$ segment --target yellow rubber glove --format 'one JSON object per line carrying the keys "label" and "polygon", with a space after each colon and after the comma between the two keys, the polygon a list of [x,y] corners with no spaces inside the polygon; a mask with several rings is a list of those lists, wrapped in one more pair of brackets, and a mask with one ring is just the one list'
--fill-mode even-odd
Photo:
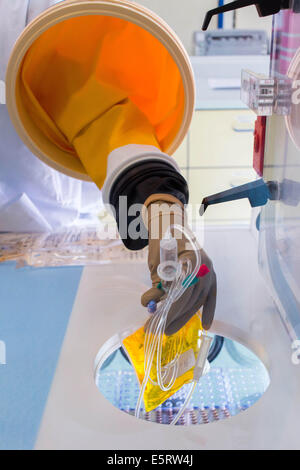
{"label": "yellow rubber glove", "polygon": [[182,82],[178,68],[173,59],[162,44],[148,32],[133,24],[121,19],[92,15],[69,19],[50,28],[37,39],[28,51],[21,68],[21,78],[23,86],[23,97],[29,114],[46,136],[60,148],[79,158],[93,181],[101,188],[106,177],[107,157],[115,149],[129,144],[152,145],[164,151],[176,133],[182,117],[184,105],[184,94]]}

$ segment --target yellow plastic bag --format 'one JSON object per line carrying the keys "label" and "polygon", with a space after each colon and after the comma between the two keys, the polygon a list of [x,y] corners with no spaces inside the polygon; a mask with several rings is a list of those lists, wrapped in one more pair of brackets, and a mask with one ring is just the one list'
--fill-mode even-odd
{"label": "yellow plastic bag", "polygon": [[[197,356],[200,346],[200,341],[202,334],[202,324],[199,316],[195,315],[179,332],[169,337],[164,335],[163,339],[162,360],[162,370],[174,361],[178,354],[178,366],[177,377],[173,386],[169,391],[164,391],[157,385],[156,354],[154,354],[154,358],[150,374],[150,378],[145,389],[144,396],[144,403],[146,412],[152,411],[174,394],[184,385],[192,381],[193,377],[193,372]],[[145,373],[144,361],[145,357],[144,353],[145,331],[144,326],[130,336],[123,340],[123,344],[135,370],[141,386],[144,379]],[[168,375],[166,375],[166,384],[168,381]]]}
{"label": "yellow plastic bag", "polygon": [[178,67],[166,48],[153,36],[141,27],[122,19],[97,15],[88,15],[65,20],[48,29],[35,41],[28,51],[23,61],[20,72],[22,96],[28,113],[45,135],[58,147],[78,157],[89,175],[101,189],[106,176],[107,156],[115,149],[128,144],[152,145],[164,151],[173,140],[181,124],[184,108],[184,88]]}

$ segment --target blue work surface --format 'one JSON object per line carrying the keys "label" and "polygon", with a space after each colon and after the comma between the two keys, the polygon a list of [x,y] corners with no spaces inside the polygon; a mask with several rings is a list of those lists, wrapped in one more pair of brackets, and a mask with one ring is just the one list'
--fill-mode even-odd
{"label": "blue work surface", "polygon": [[51,385],[68,323],[77,292],[82,273],[82,267],[37,269],[28,268],[16,269],[14,263],[0,265],[0,338],[1,344],[6,346],[6,365],[2,364],[0,359],[0,449],[33,449]]}

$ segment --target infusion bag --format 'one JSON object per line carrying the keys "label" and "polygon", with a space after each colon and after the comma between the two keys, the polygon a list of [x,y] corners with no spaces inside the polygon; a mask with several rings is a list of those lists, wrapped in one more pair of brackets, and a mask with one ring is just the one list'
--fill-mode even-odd
{"label": "infusion bag", "polygon": [[[180,331],[170,336],[163,335],[161,365],[165,383],[169,383],[174,372],[176,373],[176,379],[171,389],[167,391],[163,391],[157,384],[157,351],[155,351],[154,358],[149,379],[144,394],[144,401],[145,411],[149,412],[155,409],[178,391],[184,385],[193,381],[193,373],[196,360],[201,344],[201,340],[203,333],[202,325],[200,317],[196,314]],[[142,327],[133,334],[123,340],[123,345],[135,371],[140,385],[142,384],[145,373],[145,327]],[[205,372],[208,372],[208,362]]]}

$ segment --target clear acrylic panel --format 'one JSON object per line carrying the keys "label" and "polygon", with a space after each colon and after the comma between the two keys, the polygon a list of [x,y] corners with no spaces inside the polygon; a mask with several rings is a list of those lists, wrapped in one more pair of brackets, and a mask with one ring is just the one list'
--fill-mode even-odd
{"label": "clear acrylic panel", "polygon": [[270,202],[262,210],[260,225],[260,264],[264,273],[268,277],[270,285],[289,333],[293,339],[300,338],[300,290],[299,286],[300,272],[300,109],[299,105],[300,101],[300,14],[290,10],[284,10],[274,17],[271,62],[271,76],[285,83],[290,80],[292,85],[292,96],[288,112],[274,114],[268,118],[267,126],[265,160],[264,165],[264,181],[274,181],[279,184],[279,200]]}

